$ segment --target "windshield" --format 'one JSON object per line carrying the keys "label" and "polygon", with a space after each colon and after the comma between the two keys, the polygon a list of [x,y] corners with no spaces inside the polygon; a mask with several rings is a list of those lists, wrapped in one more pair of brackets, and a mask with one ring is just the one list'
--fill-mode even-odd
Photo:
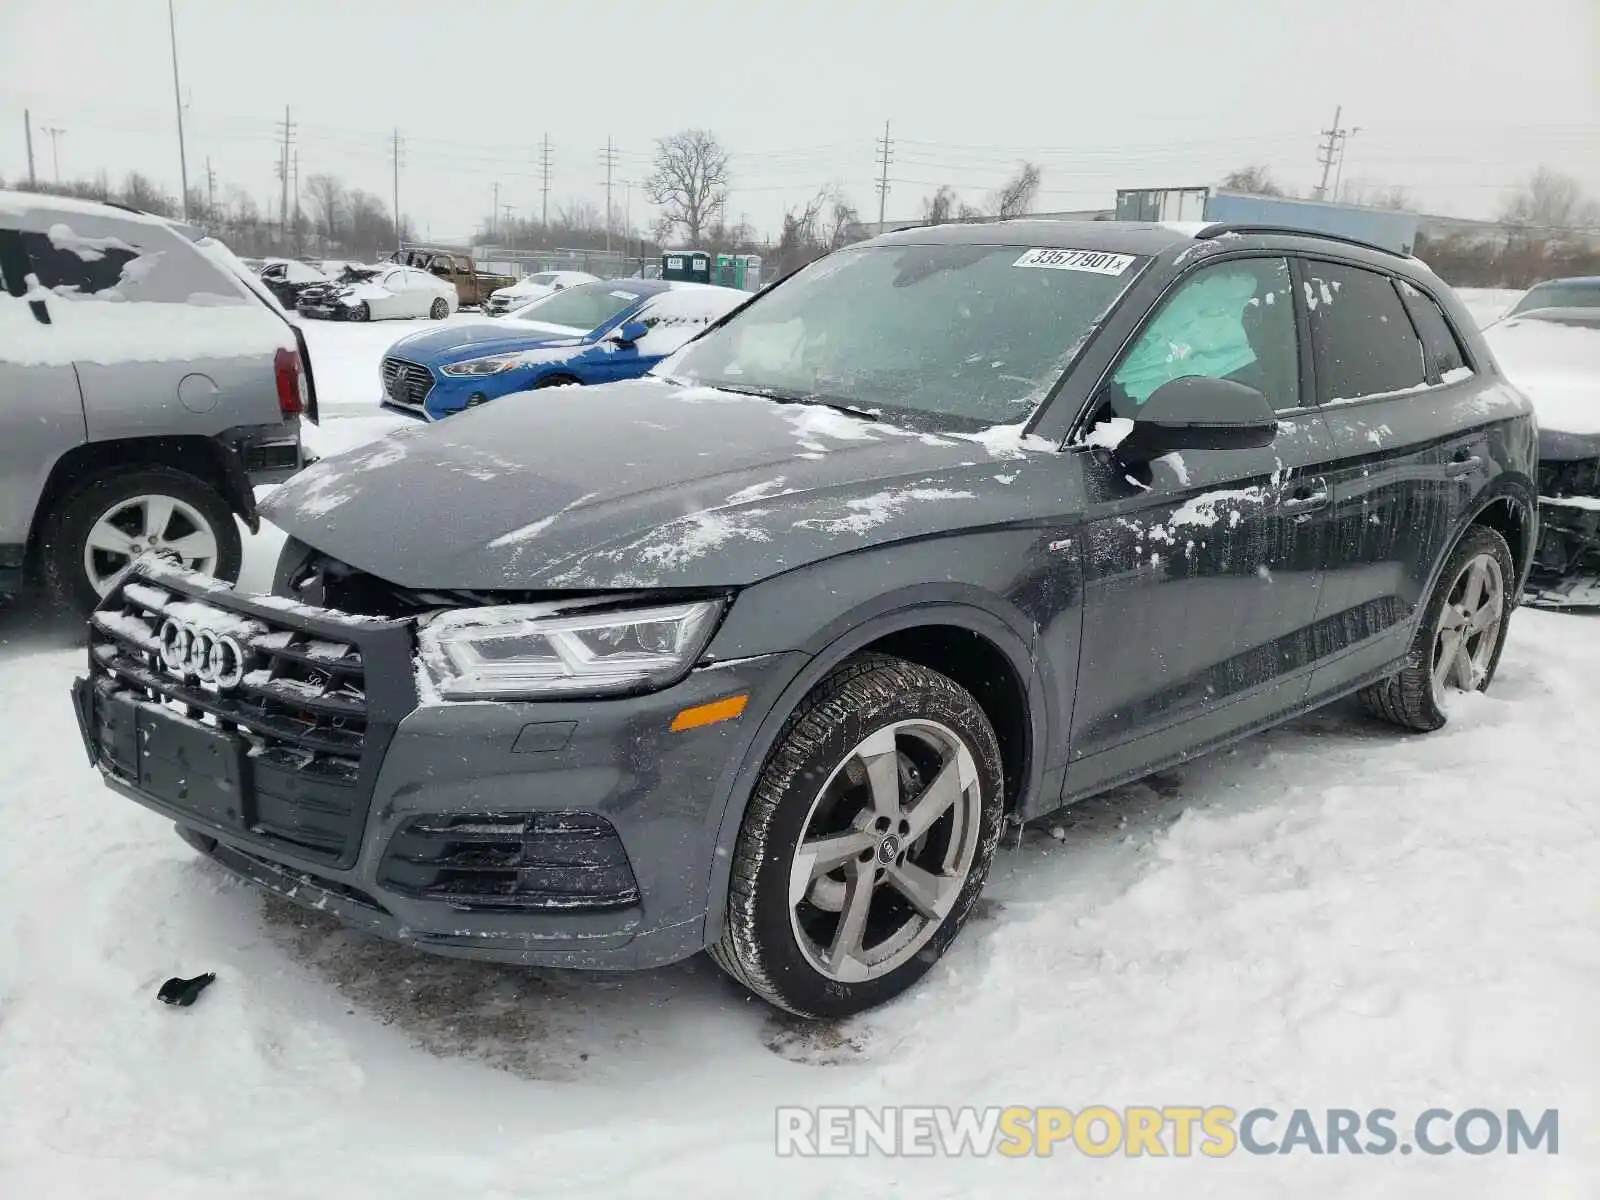
{"label": "windshield", "polygon": [[1511,315],[1540,309],[1555,308],[1600,308],[1600,284],[1552,283],[1534,287],[1520,299],[1511,311]]}
{"label": "windshield", "polygon": [[639,301],[641,294],[614,283],[599,282],[580,285],[557,292],[516,310],[512,315],[517,318],[566,327],[587,332],[603,325]]}
{"label": "windshield", "polygon": [[711,331],[671,362],[671,375],[708,385],[810,395],[862,407],[894,409],[936,418],[945,425],[974,427],[1025,420],[1060,375],[1082,340],[1136,274],[1140,261],[1133,256],[988,245],[902,245],[865,247],[832,254],[780,286],[719,330]]}

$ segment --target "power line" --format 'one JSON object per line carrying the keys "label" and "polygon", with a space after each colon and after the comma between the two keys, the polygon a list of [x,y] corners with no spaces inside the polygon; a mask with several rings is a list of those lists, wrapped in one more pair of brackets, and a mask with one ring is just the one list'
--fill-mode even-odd
{"label": "power line", "polygon": [[876,141],[878,150],[877,157],[881,172],[877,187],[879,202],[878,234],[884,233],[886,201],[890,188],[889,183],[888,168],[893,156],[893,144],[890,138],[890,122],[886,118],[884,126],[884,136]]}

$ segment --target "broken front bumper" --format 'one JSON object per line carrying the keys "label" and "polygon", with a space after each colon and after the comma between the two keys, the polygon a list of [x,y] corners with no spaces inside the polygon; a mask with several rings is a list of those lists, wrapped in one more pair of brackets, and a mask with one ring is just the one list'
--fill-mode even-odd
{"label": "broken front bumper", "polygon": [[1584,496],[1541,496],[1539,504],[1539,540],[1524,599],[1530,605],[1555,608],[1600,607],[1600,498]]}

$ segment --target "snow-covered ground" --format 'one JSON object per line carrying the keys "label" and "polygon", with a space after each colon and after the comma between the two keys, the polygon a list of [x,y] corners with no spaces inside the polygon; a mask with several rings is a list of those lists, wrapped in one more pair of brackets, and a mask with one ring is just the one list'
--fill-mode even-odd
{"label": "snow-covered ground", "polygon": [[[841,1026],[808,1027],[772,1015],[700,959],[644,975],[593,975],[495,968],[430,957],[357,935],[235,883],[191,853],[162,820],[106,790],[84,761],[66,692],[84,657],[78,635],[0,608],[0,880],[0,1196],[54,1198],[567,1196],[1064,1195],[1503,1197],[1600,1195],[1600,740],[1600,621],[1521,610],[1492,694],[1461,701],[1444,732],[1406,737],[1341,705],[1222,753],[1081,805],[1003,849],[978,915],[951,954],[901,1003]],[[1560,1109],[1559,1156],[1125,1158],[796,1160],[774,1157],[776,1105],[1211,1105],[1327,1109]],[[409,322],[311,328],[329,449],[373,435],[377,358]],[[168,1009],[153,998],[163,978],[209,970],[219,978],[192,1009]],[[247,548],[247,581],[270,573],[271,535]]]}
{"label": "snow-covered ground", "polygon": [[1484,288],[1460,288],[1455,290],[1480,328],[1500,318],[1524,293],[1524,289]]}

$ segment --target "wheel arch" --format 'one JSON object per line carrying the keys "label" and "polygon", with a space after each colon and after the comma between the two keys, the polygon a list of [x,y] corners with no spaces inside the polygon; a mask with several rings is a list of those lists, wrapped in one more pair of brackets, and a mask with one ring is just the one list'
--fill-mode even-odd
{"label": "wheel arch", "polygon": [[950,676],[972,693],[989,718],[1001,743],[1007,812],[1024,811],[1024,802],[1041,788],[1048,724],[1045,689],[1028,639],[999,616],[983,608],[958,601],[920,601],[857,619],[816,649],[785,686],[746,745],[721,809],[707,885],[705,940],[708,945],[722,935],[735,846],[756,781],[795,710],[818,683],[843,662],[863,652],[872,650],[913,661]]}
{"label": "wheel arch", "polygon": [[[1436,562],[1432,565],[1423,597],[1430,596],[1450,555],[1472,525],[1484,525],[1494,529],[1507,539],[1518,575],[1507,599],[1514,606],[1519,602],[1537,543],[1537,507],[1531,482],[1520,476],[1504,476],[1477,496],[1459,519]],[[1425,600],[1418,605],[1419,614],[1425,605]]]}
{"label": "wheel arch", "polygon": [[90,479],[160,466],[194,475],[218,491],[236,514],[249,520],[254,516],[253,499],[241,468],[215,439],[197,435],[159,437],[125,438],[81,443],[64,452],[52,466],[34,510],[28,541],[28,553],[35,553],[46,521],[66,497]]}

